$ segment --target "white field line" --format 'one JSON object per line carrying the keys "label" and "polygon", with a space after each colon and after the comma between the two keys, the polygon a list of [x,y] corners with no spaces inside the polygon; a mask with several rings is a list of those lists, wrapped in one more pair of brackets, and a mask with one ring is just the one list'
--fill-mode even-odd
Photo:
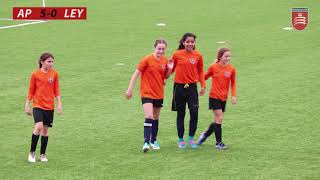
{"label": "white field line", "polygon": [[0,27],[0,29],[7,29],[12,28],[25,26],[35,24],[48,22],[46,21],[32,21],[34,22],[29,22],[15,25],[7,26]]}
{"label": "white field line", "polygon": [[155,25],[160,26],[166,26],[166,24],[164,23],[158,23]]}
{"label": "white field line", "polygon": [[290,27],[285,27],[281,29],[285,30],[292,30],[294,28]]}
{"label": "white field line", "polygon": [[[34,24],[43,23],[47,22],[48,21],[34,20],[24,20],[28,23],[17,24],[17,25],[6,26],[0,27],[0,29],[7,29],[12,28],[25,26]],[[10,21],[14,19],[10,18],[0,18],[0,20],[5,20]],[[45,0],[42,0],[42,7],[46,7],[45,2]]]}
{"label": "white field line", "polygon": [[9,21],[14,19],[8,18],[0,18],[0,20]]}
{"label": "white field line", "polygon": [[[1,20],[6,21],[12,21],[15,19],[9,18],[0,18],[0,22]],[[14,20],[17,21],[25,21],[29,22],[36,21],[42,21],[40,20]]]}

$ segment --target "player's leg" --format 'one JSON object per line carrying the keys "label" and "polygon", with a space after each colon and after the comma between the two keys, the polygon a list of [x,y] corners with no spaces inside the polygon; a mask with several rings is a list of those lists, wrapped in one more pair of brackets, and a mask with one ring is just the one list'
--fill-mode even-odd
{"label": "player's leg", "polygon": [[48,127],[47,125],[43,125],[43,129],[41,135],[41,145],[40,156],[40,160],[43,162],[47,162],[48,160],[46,156],[46,150],[48,142]]}
{"label": "player's leg", "polygon": [[[211,123],[206,131],[201,133],[201,134],[198,140],[198,145],[200,145],[204,142],[205,142],[208,137],[213,133],[215,129],[215,125],[214,116],[213,117],[212,123]],[[209,109],[213,110],[218,109],[222,109],[220,101],[218,99],[210,98],[209,99]]]}
{"label": "player's leg", "polygon": [[[161,102],[161,107],[159,103],[154,103],[153,112],[153,117],[152,128],[151,143],[151,147],[156,150],[156,149],[160,149],[160,146],[157,140],[158,131],[159,127],[159,117],[162,105],[162,104]],[[157,99],[156,101],[158,101]]]}
{"label": "player's leg", "polygon": [[183,85],[175,83],[174,88],[173,95],[172,108],[173,106],[172,110],[177,111],[176,126],[177,126],[178,138],[178,146],[180,149],[184,149],[186,146],[185,147],[184,136],[184,123],[186,104],[186,90]]}
{"label": "player's leg", "polygon": [[214,124],[216,140],[216,147],[217,149],[221,149],[222,150],[227,149],[227,147],[222,141],[222,123],[224,116],[224,114],[223,109],[216,109],[218,110],[213,110],[214,118]]}
{"label": "player's leg", "polygon": [[36,162],[36,158],[35,153],[36,149],[40,134],[42,132],[43,126],[43,118],[44,118],[42,110],[38,108],[33,108],[33,116],[35,124],[34,127],[31,140],[31,145],[29,154],[28,159],[29,162]]}
{"label": "player's leg", "polygon": [[152,99],[148,98],[142,98],[143,108],[145,114],[144,129],[144,140],[143,151],[146,152],[150,149],[150,141],[152,129],[153,113],[153,108]]}
{"label": "player's leg", "polygon": [[46,151],[48,142],[48,131],[49,127],[52,127],[53,123],[54,111],[52,110],[45,110],[44,113],[43,129],[41,135],[41,145],[40,156],[40,160],[43,162],[47,162],[48,160],[46,155]]}
{"label": "player's leg", "polygon": [[188,140],[189,144],[192,149],[197,149],[198,147],[194,140],[194,137],[197,129],[198,119],[198,113],[199,105],[198,94],[197,85],[195,84],[193,84],[189,86],[187,91],[188,91],[187,101],[190,115],[189,128],[189,135]]}

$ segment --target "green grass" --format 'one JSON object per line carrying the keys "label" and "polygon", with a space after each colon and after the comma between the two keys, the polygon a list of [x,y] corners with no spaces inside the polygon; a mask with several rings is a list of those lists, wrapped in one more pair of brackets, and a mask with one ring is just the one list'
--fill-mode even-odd
{"label": "green grass", "polygon": [[[281,1],[276,0],[262,1],[241,1],[237,0],[221,1],[206,0],[198,1],[167,0],[157,1],[144,0],[70,1],[57,0],[53,2],[47,2],[47,6],[88,6],[88,21],[56,21],[17,28],[0,30],[0,108],[0,179],[193,179],[320,179],[320,146],[319,141],[320,89],[320,50],[320,19],[318,11],[320,5],[318,1]],[[230,146],[229,150],[221,152],[214,149],[213,137],[197,151],[188,150],[181,151],[177,149],[176,140],[175,113],[170,111],[173,78],[168,79],[165,91],[165,102],[160,118],[159,140],[161,144],[161,151],[143,154],[141,150],[143,138],[143,113],[140,103],[138,82],[134,92],[134,98],[128,102],[123,96],[133,72],[141,57],[152,52],[153,41],[160,36],[168,40],[168,58],[176,48],[182,33],[192,31],[198,36],[197,47],[203,54],[206,69],[213,60],[218,46],[217,41],[227,41],[232,50],[232,63],[237,69],[238,103],[235,107],[228,103],[223,126],[224,141]],[[45,51],[51,51],[55,56],[55,67],[59,72],[64,113],[61,117],[55,116],[54,128],[49,130],[48,163],[28,164],[27,159],[33,122],[23,111],[31,71],[35,69],[38,56]],[[285,31],[280,28],[291,26],[291,7],[310,7],[308,27],[302,31]],[[19,1],[0,0],[0,18],[10,18],[12,6],[41,6],[41,1]],[[200,106],[197,136],[208,126],[212,118],[211,112],[207,110],[208,92],[204,97],[200,97]],[[18,22],[0,21],[0,26],[13,25]],[[167,23],[166,27],[157,27],[155,24],[160,22]],[[190,117],[186,114],[186,128]],[[125,63],[125,66],[119,66],[115,63]]]}

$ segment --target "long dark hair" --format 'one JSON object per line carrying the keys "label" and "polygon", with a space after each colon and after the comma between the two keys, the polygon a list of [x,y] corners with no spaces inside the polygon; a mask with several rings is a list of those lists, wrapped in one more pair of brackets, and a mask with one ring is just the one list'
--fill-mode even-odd
{"label": "long dark hair", "polygon": [[[185,49],[185,45],[184,47],[183,43],[188,37],[194,37],[192,38],[196,39],[196,35],[192,34],[194,33],[187,32],[189,33],[185,33],[179,42],[179,46],[178,46],[177,50]],[[194,48],[195,50],[195,45]]]}
{"label": "long dark hair", "polygon": [[42,66],[41,62],[43,62],[47,59],[50,58],[54,59],[54,56],[50,53],[47,52],[42,54],[41,55],[38,61],[39,68],[42,68]]}

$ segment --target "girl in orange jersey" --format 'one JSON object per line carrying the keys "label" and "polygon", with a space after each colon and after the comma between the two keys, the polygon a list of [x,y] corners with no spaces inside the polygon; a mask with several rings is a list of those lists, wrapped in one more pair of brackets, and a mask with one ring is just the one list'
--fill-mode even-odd
{"label": "girl in orange jersey", "polygon": [[[35,152],[40,133],[41,135],[41,141],[40,160],[43,162],[49,161],[48,160],[45,153],[48,141],[48,127],[52,127],[53,122],[54,110],[54,98],[56,98],[58,104],[57,106],[58,114],[62,114],[62,105],[60,95],[59,85],[58,74],[53,68],[54,58],[52,54],[48,53],[43,53],[40,57],[38,62],[39,64],[39,69],[34,71],[31,76],[28,94],[27,99],[25,105],[25,113],[31,116],[33,115],[35,126],[32,134],[31,147],[28,159],[29,162],[36,162]],[[31,113],[30,104],[31,100],[33,109]]]}
{"label": "girl in orange jersey", "polygon": [[210,92],[209,101],[209,109],[213,109],[214,122],[210,124],[206,132],[202,133],[198,141],[198,145],[201,145],[214,131],[216,138],[216,148],[222,150],[228,148],[222,141],[222,129],[221,127],[224,116],[225,109],[230,83],[231,85],[231,95],[232,93],[231,101],[233,105],[237,103],[236,92],[236,71],[233,65],[229,64],[231,58],[231,54],[230,49],[226,48],[222,48],[218,50],[217,56],[217,60],[208,68],[208,72],[205,75],[205,79],[212,78],[212,84]]}
{"label": "girl in orange jersey", "polygon": [[178,147],[183,150],[186,146],[184,140],[184,121],[186,105],[187,103],[190,112],[189,135],[188,141],[191,148],[195,150],[198,146],[194,141],[194,136],[197,128],[198,116],[198,109],[199,105],[198,98],[197,82],[200,82],[201,88],[200,95],[204,95],[205,91],[206,84],[205,84],[203,68],[203,61],[202,54],[195,50],[195,44],[196,36],[192,33],[185,33],[180,41],[179,47],[174,53],[172,57],[174,62],[173,73],[175,70],[174,86],[173,93],[172,110],[177,112],[177,116],[176,120],[178,136]]}
{"label": "girl in orange jersey", "polygon": [[[145,113],[144,132],[144,143],[142,148],[143,152],[147,152],[150,148],[155,149],[160,149],[157,139],[159,120],[159,116],[162,105],[163,107],[164,89],[165,79],[169,77],[171,73],[173,66],[173,62],[166,60],[168,59],[164,56],[167,45],[166,41],[162,39],[157,39],[154,44],[154,52],[142,58],[137,68],[132,77],[128,88],[125,95],[129,100],[132,96],[133,88],[138,77],[141,75],[140,90],[141,99],[143,107]],[[149,143],[151,138],[151,144]]]}

